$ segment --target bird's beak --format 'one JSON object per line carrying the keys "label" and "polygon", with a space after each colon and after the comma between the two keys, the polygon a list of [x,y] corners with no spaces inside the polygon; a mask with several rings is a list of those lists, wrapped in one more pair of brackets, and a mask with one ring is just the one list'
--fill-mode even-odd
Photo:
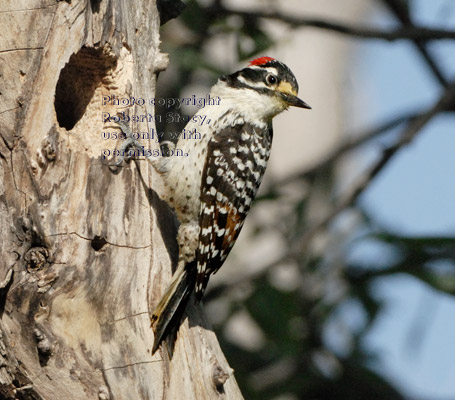
{"label": "bird's beak", "polygon": [[305,102],[296,96],[288,94],[283,95],[284,99],[288,105],[298,107],[300,108],[311,109],[311,106],[310,106]]}
{"label": "bird's beak", "polygon": [[290,83],[286,81],[281,81],[277,88],[277,92],[288,106],[293,106],[301,108],[312,109],[309,105],[299,98],[297,97],[297,93],[296,89],[292,87]]}

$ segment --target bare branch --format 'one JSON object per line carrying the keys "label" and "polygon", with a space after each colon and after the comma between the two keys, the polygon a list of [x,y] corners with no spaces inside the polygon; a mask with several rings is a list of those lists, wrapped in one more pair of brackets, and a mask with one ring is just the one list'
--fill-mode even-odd
{"label": "bare branch", "polygon": [[310,27],[327,30],[350,36],[366,39],[373,39],[391,41],[407,39],[413,41],[427,64],[440,84],[447,88],[448,82],[434,58],[430,53],[426,46],[426,41],[455,39],[455,30],[435,29],[415,26],[412,22],[409,16],[403,15],[403,10],[396,6],[397,2],[394,0],[382,0],[400,21],[403,25],[401,28],[388,31],[380,30],[367,27],[358,27],[350,26],[333,21],[287,15],[277,12],[263,12],[258,10],[250,11],[245,11],[226,8],[217,3],[215,11],[216,14],[231,15],[236,15],[246,18],[254,19],[261,18],[270,19],[282,22],[294,27]]}
{"label": "bare branch", "polygon": [[317,233],[323,229],[327,228],[328,225],[339,213],[353,205],[375,177],[379,174],[392,158],[401,148],[410,143],[431,119],[440,113],[446,111],[452,107],[455,100],[455,81],[447,89],[435,105],[411,121],[402,134],[399,140],[392,146],[384,150],[382,156],[364,176],[350,194],[339,201],[337,205],[324,217],[307,230],[300,240],[293,245],[290,254],[293,257],[298,255],[308,247],[311,238]]}
{"label": "bare branch", "polygon": [[276,12],[250,11],[237,10],[225,8],[223,12],[229,15],[236,15],[247,18],[260,18],[271,19],[289,24],[293,27],[311,27],[321,29],[328,30],[347,35],[362,38],[392,41],[404,39],[420,40],[421,41],[436,40],[455,39],[455,31],[440,29],[434,29],[421,27],[417,27],[413,25],[407,25],[395,30],[386,31],[365,27],[358,27],[350,26],[333,21],[293,16]]}
{"label": "bare branch", "polygon": [[[354,138],[342,144],[323,160],[314,166],[308,169],[294,173],[272,184],[271,186],[280,185],[280,186],[288,184],[298,180],[307,178],[312,176],[320,170],[332,164],[347,153],[366,143],[372,139],[381,135],[403,123],[408,122],[417,117],[422,113],[420,112],[407,112],[409,113],[395,117],[390,120],[385,122],[378,126],[367,130],[363,134],[347,135]],[[267,193],[263,196],[267,197]]]}
{"label": "bare branch", "polygon": [[[434,58],[430,53],[426,45],[424,38],[420,37],[412,38],[417,48],[428,66],[431,70],[438,81],[443,87],[447,87],[449,82],[445,77],[442,71],[438,65]],[[390,10],[401,23],[406,27],[410,27],[415,26],[412,21],[409,12],[408,8],[401,1],[393,0],[381,0]]]}

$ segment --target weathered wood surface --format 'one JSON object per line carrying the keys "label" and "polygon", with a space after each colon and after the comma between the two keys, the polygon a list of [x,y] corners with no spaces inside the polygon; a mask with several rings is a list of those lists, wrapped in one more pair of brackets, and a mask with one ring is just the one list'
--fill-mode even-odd
{"label": "weathered wood surface", "polygon": [[[156,73],[166,67],[167,59],[159,50],[159,18],[153,1],[94,0],[90,1],[2,0],[0,10],[0,231],[1,238],[0,285],[0,399],[191,399],[242,398],[232,373],[200,309],[192,306],[181,330],[172,361],[163,352],[150,356],[153,336],[148,315],[170,280],[172,264],[176,257],[175,230],[172,213],[160,199],[160,180],[143,161],[131,162],[114,172],[100,156],[103,149],[114,149],[119,143],[101,138],[103,130],[113,130],[112,125],[103,125],[101,113],[110,110],[102,105],[102,96],[108,94],[154,98]],[[153,107],[146,105],[128,111],[135,114],[154,113]],[[153,122],[137,125],[137,131],[152,131]]]}

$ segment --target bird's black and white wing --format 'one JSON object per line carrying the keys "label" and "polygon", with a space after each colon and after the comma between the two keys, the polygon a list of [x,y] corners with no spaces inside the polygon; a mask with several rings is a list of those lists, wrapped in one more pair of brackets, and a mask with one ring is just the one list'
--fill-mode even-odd
{"label": "bird's black and white wing", "polygon": [[271,148],[272,134],[271,126],[265,129],[256,127],[250,124],[245,124],[226,128],[214,135],[209,142],[205,167],[203,171],[201,186],[201,203],[199,217],[199,242],[196,254],[197,270],[197,276],[195,289],[196,299],[200,300],[203,294],[210,276],[220,268],[233,246],[243,225],[252,201],[255,197],[265,171]]}

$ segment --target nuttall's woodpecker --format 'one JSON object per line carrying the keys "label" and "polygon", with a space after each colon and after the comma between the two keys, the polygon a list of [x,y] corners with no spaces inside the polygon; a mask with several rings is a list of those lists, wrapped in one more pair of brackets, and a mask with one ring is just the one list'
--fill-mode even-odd
{"label": "nuttall's woodpecker", "polygon": [[165,338],[171,355],[181,320],[190,296],[194,292],[196,301],[200,302],[210,276],[220,268],[234,245],[264,174],[272,145],[272,118],[291,106],[310,108],[306,103],[297,97],[298,85],[295,76],[286,65],[270,57],[261,57],[254,60],[245,68],[230,75],[223,75],[212,88],[210,95],[221,99],[219,104],[209,105],[198,111],[200,115],[204,114],[212,123],[198,126],[197,119],[190,121],[184,129],[191,132],[196,128],[202,138],[198,140],[180,138],[175,147],[189,153],[187,157],[174,156],[157,158],[151,162],[163,177],[166,186],[165,199],[175,211],[180,224],[178,231],[179,258],[178,267],[169,286],[152,314],[151,321],[154,332],[153,354]]}

